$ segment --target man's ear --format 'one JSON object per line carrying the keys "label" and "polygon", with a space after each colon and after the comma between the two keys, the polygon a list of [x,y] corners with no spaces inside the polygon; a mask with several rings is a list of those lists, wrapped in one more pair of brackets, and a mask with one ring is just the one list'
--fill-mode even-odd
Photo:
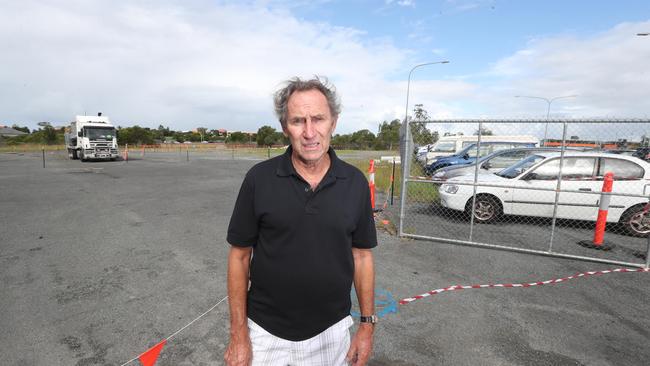
{"label": "man's ear", "polygon": [[333,135],[336,127],[338,118],[335,118],[333,121],[330,133],[330,135]]}

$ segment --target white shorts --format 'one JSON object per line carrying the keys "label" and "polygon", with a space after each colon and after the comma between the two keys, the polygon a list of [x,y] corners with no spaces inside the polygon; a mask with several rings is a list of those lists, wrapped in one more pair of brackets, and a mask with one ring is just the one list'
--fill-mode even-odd
{"label": "white shorts", "polygon": [[253,353],[252,366],[341,366],[348,365],[345,359],[350,345],[350,336],[349,329],[353,323],[351,316],[347,316],[321,333],[307,340],[294,342],[277,337],[269,333],[250,319],[248,319],[249,330]]}

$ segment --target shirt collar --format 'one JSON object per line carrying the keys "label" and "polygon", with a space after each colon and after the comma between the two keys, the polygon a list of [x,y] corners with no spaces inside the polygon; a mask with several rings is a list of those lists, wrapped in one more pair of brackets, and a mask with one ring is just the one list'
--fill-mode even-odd
{"label": "shirt collar", "polygon": [[[279,176],[283,176],[298,175],[293,165],[291,160],[291,156],[293,149],[290,144],[285,153],[281,155],[277,166],[276,173]],[[343,163],[337,156],[333,148],[329,146],[328,153],[330,160],[331,164],[325,176],[329,175],[333,176],[337,178],[347,178],[347,175],[342,165]]]}

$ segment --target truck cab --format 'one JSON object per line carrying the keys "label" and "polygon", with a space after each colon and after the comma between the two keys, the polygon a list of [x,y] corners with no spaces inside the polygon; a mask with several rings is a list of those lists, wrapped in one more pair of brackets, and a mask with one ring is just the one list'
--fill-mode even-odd
{"label": "truck cab", "polygon": [[101,113],[96,116],[76,116],[75,120],[66,128],[65,139],[68,154],[70,159],[80,159],[84,161],[93,159],[114,160],[119,156],[117,141],[116,130],[107,117],[103,117]]}

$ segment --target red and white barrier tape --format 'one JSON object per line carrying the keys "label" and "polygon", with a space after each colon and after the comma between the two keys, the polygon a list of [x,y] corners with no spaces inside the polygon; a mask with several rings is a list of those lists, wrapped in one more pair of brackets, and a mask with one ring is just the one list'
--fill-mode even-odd
{"label": "red and white barrier tape", "polygon": [[460,285],[456,285],[430,291],[423,294],[408,298],[404,298],[398,302],[401,306],[423,298],[443,292],[468,289],[489,288],[498,288],[496,287],[506,288],[523,287],[523,288],[553,284],[554,284],[582,277],[612,273],[641,272],[650,272],[650,268],[633,269],[617,268],[619,269],[596,271],[592,271],[580,273],[567,277],[537,282],[510,284],[494,284],[472,285],[466,286]]}

